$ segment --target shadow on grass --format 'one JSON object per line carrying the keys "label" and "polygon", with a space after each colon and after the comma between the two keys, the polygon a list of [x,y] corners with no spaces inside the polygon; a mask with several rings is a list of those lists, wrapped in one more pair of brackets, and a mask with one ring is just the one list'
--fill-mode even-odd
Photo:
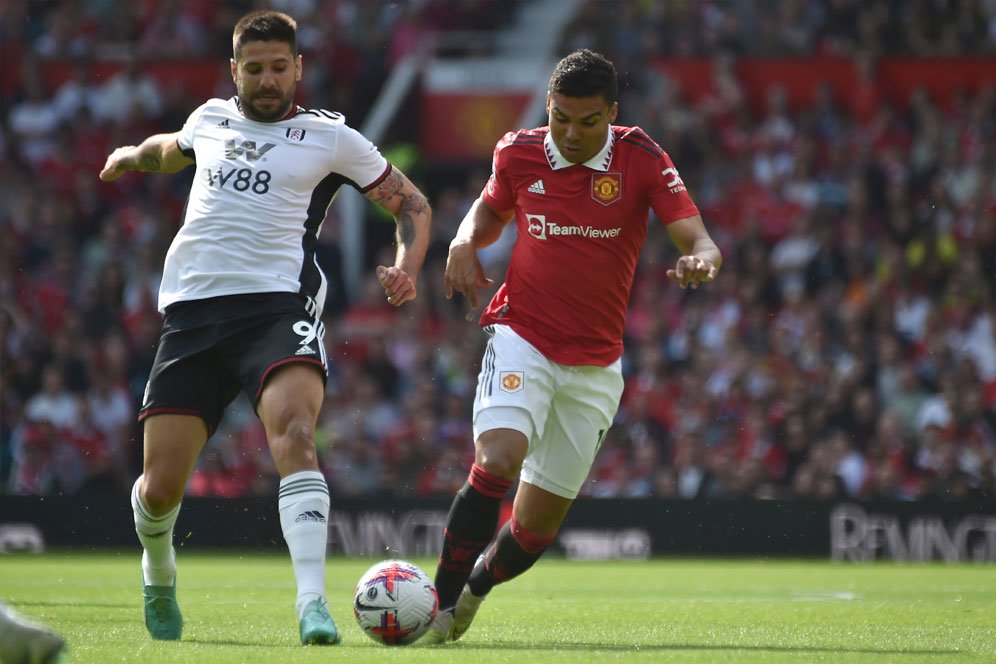
{"label": "shadow on grass", "polygon": [[141,604],[130,603],[84,602],[68,600],[66,601],[18,601],[12,603],[18,607],[62,608],[70,607],[75,608],[125,609],[126,610],[141,609]]}
{"label": "shadow on grass", "polygon": [[[271,641],[249,641],[243,640],[239,641],[233,640],[190,638],[184,638],[182,643],[204,646],[216,646],[257,649],[259,648],[276,649],[284,648],[289,649],[299,650],[305,646],[298,644],[285,644],[287,645],[276,644]],[[330,648],[335,648],[340,646],[326,646]]]}
{"label": "shadow on grass", "polygon": [[[640,646],[594,643],[563,643],[541,644],[533,642],[503,642],[499,643],[483,643],[479,645],[467,643],[456,643],[443,646],[434,646],[414,644],[412,648],[422,653],[434,651],[459,653],[466,655],[479,651],[492,653],[499,650],[511,651],[560,652],[674,652],[691,651],[792,653],[861,654],[899,656],[924,656],[971,655],[970,651],[946,649],[941,650],[911,649],[906,650],[894,649],[813,647],[799,646],[754,646],[687,644],[660,644]],[[271,641],[257,641],[186,638],[184,643],[206,646],[231,647],[246,649],[268,648],[301,651],[301,644],[276,644]],[[327,648],[332,652],[352,648],[353,643],[345,643],[335,646],[323,646],[315,648]]]}
{"label": "shadow on grass", "polygon": [[910,656],[972,654],[965,650],[939,649],[896,649],[813,647],[800,646],[760,645],[749,646],[694,644],[658,644],[637,646],[618,644],[586,643],[555,643],[539,644],[535,642],[513,642],[475,644],[463,643],[449,644],[441,648],[437,646],[415,646],[421,649],[456,650],[468,654],[472,651],[482,651],[507,650],[511,651],[524,650],[543,652],[574,651],[599,652],[637,652],[728,651],[788,653],[829,653]]}

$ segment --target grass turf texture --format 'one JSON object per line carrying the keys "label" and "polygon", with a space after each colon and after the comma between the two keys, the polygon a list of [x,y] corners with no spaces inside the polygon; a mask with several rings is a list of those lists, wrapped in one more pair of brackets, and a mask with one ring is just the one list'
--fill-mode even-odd
{"label": "grass turf texture", "polygon": [[[0,557],[0,596],[27,617],[45,622],[65,635],[70,649],[63,662],[214,662],[403,662],[413,664],[436,662],[653,662],[996,662],[996,571],[991,566],[971,565],[872,564],[862,565],[800,561],[658,560],[642,563],[583,563],[549,559],[509,585],[498,587],[483,606],[474,625],[460,642],[439,647],[384,647],[365,637],[354,622],[351,607],[353,585],[374,560],[338,559],[329,560],[330,609],[344,637],[341,646],[304,648],[298,641],[290,561],[282,556],[181,553],[177,595],[185,618],[183,642],[153,642],[142,623],[139,553],[120,554],[16,556]],[[433,561],[414,560],[431,574]]]}

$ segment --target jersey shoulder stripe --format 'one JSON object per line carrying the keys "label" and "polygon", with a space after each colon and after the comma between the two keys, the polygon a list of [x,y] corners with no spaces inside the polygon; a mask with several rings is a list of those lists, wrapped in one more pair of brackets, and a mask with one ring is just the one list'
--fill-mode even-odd
{"label": "jersey shoulder stripe", "polygon": [[664,150],[654,141],[639,127],[614,127],[616,139],[622,142],[637,146],[657,158],[664,154]]}
{"label": "jersey shoulder stripe", "polygon": [[345,119],[344,115],[338,112],[330,111],[323,109],[304,109],[299,107],[295,117],[290,119],[292,120],[310,116],[324,121],[328,121],[334,124],[345,124]]}
{"label": "jersey shoulder stripe", "polygon": [[544,128],[536,128],[538,129],[521,130],[506,133],[496,146],[496,151],[501,151],[511,146],[532,147],[543,145],[546,132]]}
{"label": "jersey shoulder stripe", "polygon": [[655,158],[659,158],[663,155],[663,151],[640,141],[628,137],[620,140],[620,142],[635,146],[649,154]]}

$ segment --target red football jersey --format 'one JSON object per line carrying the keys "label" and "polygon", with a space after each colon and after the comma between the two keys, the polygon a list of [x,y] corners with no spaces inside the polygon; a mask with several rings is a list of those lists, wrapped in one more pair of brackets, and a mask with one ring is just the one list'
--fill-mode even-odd
{"label": "red football jersey", "polygon": [[664,224],[699,214],[670,158],[647,134],[637,127],[611,126],[608,139],[602,151],[583,164],[571,164],[560,154],[549,135],[548,127],[510,132],[499,141],[494,152],[492,174],[483,193],[484,200],[494,211],[514,210],[518,234],[505,279],[481,317],[481,324],[506,323],[553,362],[568,365],[609,365],[621,356],[626,310],[651,208]]}

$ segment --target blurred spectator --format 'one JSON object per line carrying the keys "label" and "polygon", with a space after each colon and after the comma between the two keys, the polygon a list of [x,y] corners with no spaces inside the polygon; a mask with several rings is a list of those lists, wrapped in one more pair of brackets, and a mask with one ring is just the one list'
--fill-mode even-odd
{"label": "blurred spectator", "polygon": [[101,86],[99,94],[100,106],[97,111],[97,117],[104,121],[127,126],[139,125],[159,117],[163,111],[162,95],[158,83],[151,77],[143,72],[143,59],[138,53],[132,52],[127,57],[121,70],[112,76]]}
{"label": "blurred spectator", "polygon": [[49,365],[43,370],[42,375],[41,390],[26,401],[24,414],[28,420],[39,423],[47,422],[56,428],[72,428],[80,419],[80,403],[78,397],[65,389],[63,376],[60,368],[54,365]]}
{"label": "blurred spectator", "polygon": [[85,56],[74,60],[71,67],[71,77],[56,88],[52,102],[56,112],[62,122],[71,121],[77,114],[85,113],[92,117],[97,115],[102,103],[100,90],[93,76],[93,65],[90,57]]}
{"label": "blurred spectator", "polygon": [[7,119],[7,125],[10,131],[10,139],[27,162],[36,167],[53,154],[55,149],[54,134],[60,123],[60,116],[57,108],[45,88],[40,72],[27,64],[34,61],[30,58],[25,58],[23,90],[23,98],[11,107]]}
{"label": "blurred spectator", "polygon": [[138,43],[139,52],[145,57],[163,59],[184,58],[203,55],[210,40],[206,33],[203,14],[208,3],[191,3],[180,0],[165,0],[160,2],[157,10],[143,32],[142,36]]}

